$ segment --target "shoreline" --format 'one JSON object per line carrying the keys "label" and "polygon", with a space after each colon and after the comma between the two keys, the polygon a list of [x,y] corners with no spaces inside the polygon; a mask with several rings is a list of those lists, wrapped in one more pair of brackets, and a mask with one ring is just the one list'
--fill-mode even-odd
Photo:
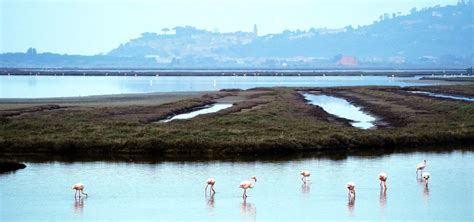
{"label": "shoreline", "polygon": [[227,155],[223,156],[215,155],[191,156],[165,156],[143,153],[139,154],[125,153],[103,154],[89,155],[85,154],[70,154],[66,155],[55,153],[0,153],[0,159],[11,159],[19,162],[34,163],[63,162],[63,163],[86,162],[96,162],[100,161],[107,162],[147,163],[151,164],[163,162],[207,162],[211,161],[220,162],[253,162],[257,161],[262,162],[282,162],[290,160],[302,160],[315,158],[319,159],[342,160],[352,157],[358,158],[371,157],[380,157],[397,154],[407,154],[420,152],[429,153],[474,152],[474,146],[470,145],[450,146],[435,146],[413,147],[385,147],[382,149],[372,148],[345,150],[320,150],[297,152],[269,153],[254,154],[250,153],[245,153],[238,155]]}
{"label": "shoreline", "polygon": [[452,75],[467,75],[465,69],[453,69],[445,70],[441,69],[423,70],[415,70],[410,69],[406,70],[388,69],[389,70],[377,69],[372,70],[364,69],[345,70],[323,69],[320,70],[316,69],[297,70],[289,69],[253,69],[205,70],[152,70],[146,69],[142,70],[112,69],[106,69],[102,70],[98,69],[42,69],[0,68],[0,76],[87,76],[120,76],[124,77],[143,76],[153,77],[160,76],[244,76],[362,76],[383,76],[406,77],[421,76],[430,77],[433,75],[437,76]]}

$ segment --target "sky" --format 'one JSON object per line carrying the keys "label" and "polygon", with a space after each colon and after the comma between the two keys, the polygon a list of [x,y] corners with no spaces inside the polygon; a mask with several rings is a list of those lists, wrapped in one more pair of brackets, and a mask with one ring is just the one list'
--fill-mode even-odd
{"label": "sky", "polygon": [[156,32],[160,33],[162,28],[191,25],[201,29],[217,30],[221,32],[252,31],[253,25],[257,24],[260,35],[282,32],[284,30],[307,30],[311,28],[340,28],[350,25],[354,27],[370,24],[384,13],[398,13],[406,14],[414,7],[420,8],[438,5],[456,4],[458,0],[0,0],[0,53],[9,52],[24,52],[30,47],[36,48],[38,52],[51,52],[65,54],[93,55],[102,53],[106,53],[133,38],[138,38],[142,32]]}

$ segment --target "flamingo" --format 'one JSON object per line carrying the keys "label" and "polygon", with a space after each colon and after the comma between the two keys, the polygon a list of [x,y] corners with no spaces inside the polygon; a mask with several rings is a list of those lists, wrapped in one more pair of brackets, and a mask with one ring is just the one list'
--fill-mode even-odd
{"label": "flamingo", "polygon": [[430,177],[430,173],[429,172],[425,172],[422,174],[422,178],[423,178],[425,182],[425,186],[428,187],[428,180]]}
{"label": "flamingo", "polygon": [[210,185],[210,193],[213,192],[211,193],[215,193],[214,185],[215,183],[215,179],[211,178],[209,178],[206,182],[207,184],[205,188],[206,193],[208,188]]}
{"label": "flamingo", "polygon": [[75,198],[78,193],[79,193],[79,197],[81,197],[81,193],[85,195],[87,198],[88,194],[83,191],[84,189],[84,184],[80,183],[76,183],[78,184],[74,184],[72,187],[72,189],[76,190],[75,191],[75,195],[74,196]]}
{"label": "flamingo", "polygon": [[346,186],[349,192],[348,191],[348,195],[349,199],[355,199],[355,194],[356,196],[355,189],[355,184],[352,182],[348,182]]}
{"label": "flamingo", "polygon": [[250,181],[242,181],[239,186],[239,188],[240,188],[244,190],[243,195],[242,194],[243,199],[246,199],[247,195],[246,196],[246,191],[248,188],[252,188],[254,187],[254,183],[258,181],[257,180],[256,176],[252,176]]}
{"label": "flamingo", "polygon": [[307,180],[307,176],[308,177],[311,175],[309,171],[305,170],[303,171],[302,172],[301,170],[300,175],[302,175],[301,181],[302,180],[306,185]]}
{"label": "flamingo", "polygon": [[418,164],[417,163],[416,172],[417,177],[418,175],[418,171],[422,171],[420,172],[423,173],[423,170],[426,166],[426,162],[428,161],[424,160],[423,161]]}
{"label": "flamingo", "polygon": [[380,172],[378,176],[379,180],[380,180],[380,184],[381,188],[383,187],[385,191],[387,188],[386,182],[387,178],[387,174],[384,172]]}

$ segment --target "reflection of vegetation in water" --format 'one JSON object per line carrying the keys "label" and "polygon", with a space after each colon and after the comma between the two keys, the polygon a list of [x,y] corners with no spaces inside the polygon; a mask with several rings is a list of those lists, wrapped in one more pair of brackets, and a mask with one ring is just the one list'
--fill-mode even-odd
{"label": "reflection of vegetation in water", "polygon": [[[346,151],[348,150],[342,150],[331,152],[327,152],[309,151],[278,154],[273,153],[256,155],[252,154],[244,154],[232,157],[226,156],[188,156],[184,157],[168,156],[162,156],[143,154],[130,154],[88,155],[90,154],[80,155],[59,154],[53,155],[23,154],[0,154],[0,159],[5,158],[14,159],[18,161],[38,163],[53,162],[73,163],[78,162],[94,162],[98,161],[115,162],[145,163],[154,164],[165,162],[221,162],[252,162],[273,163],[284,162],[294,160],[317,159],[337,161],[343,161],[350,157],[357,159],[380,158],[386,155],[397,154],[405,154],[417,152],[426,152],[439,154],[457,152],[474,152],[474,147],[454,146],[449,147],[441,146],[433,146],[431,147],[415,147],[372,149],[365,149]],[[417,182],[424,185],[424,181],[420,178],[417,178]],[[310,190],[309,184],[304,189]]]}

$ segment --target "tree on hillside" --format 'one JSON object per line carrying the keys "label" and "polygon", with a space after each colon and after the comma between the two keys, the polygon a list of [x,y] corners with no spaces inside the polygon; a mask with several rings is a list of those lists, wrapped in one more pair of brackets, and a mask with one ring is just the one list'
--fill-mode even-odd
{"label": "tree on hillside", "polygon": [[36,55],[37,53],[36,49],[34,48],[29,48],[26,53],[26,54],[31,55]]}
{"label": "tree on hillside", "polygon": [[166,35],[168,31],[169,33],[170,29],[168,28],[164,28],[160,30]]}

